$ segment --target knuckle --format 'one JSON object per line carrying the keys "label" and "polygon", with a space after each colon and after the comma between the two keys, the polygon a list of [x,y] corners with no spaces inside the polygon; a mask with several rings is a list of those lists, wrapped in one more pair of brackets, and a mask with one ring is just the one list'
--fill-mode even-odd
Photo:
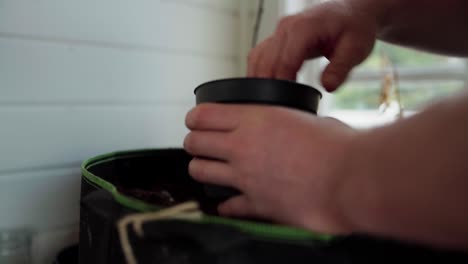
{"label": "knuckle", "polygon": [[300,51],[296,50],[295,53],[298,53],[298,55],[292,56],[281,56],[278,65],[283,71],[291,72],[295,72],[300,69],[302,62],[303,64],[304,57],[301,53]]}
{"label": "knuckle", "polygon": [[239,135],[232,135],[224,141],[227,153],[231,158],[236,160],[239,159],[244,159],[245,149],[249,149],[249,145],[245,138]]}
{"label": "knuckle", "polygon": [[281,58],[281,60],[279,64],[278,65],[280,69],[286,72],[294,72],[298,70],[300,66],[298,66],[298,64],[294,62],[289,59],[285,58]]}
{"label": "knuckle", "polygon": [[296,18],[292,15],[284,17],[279,21],[279,22],[277,26],[277,30],[281,32],[282,31],[287,31],[287,30],[291,24],[295,19]]}
{"label": "knuckle", "polygon": [[298,15],[290,15],[280,20],[276,32],[279,34],[284,34],[288,32],[295,31],[299,31],[304,29],[307,28],[307,30],[311,30],[310,29],[309,25],[311,24],[308,18]]}

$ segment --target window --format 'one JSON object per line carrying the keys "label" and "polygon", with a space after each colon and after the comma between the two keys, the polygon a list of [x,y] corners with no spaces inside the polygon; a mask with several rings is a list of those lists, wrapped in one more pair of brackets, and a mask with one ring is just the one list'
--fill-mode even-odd
{"label": "window", "polygon": [[[355,126],[360,127],[367,127],[391,122],[397,118],[401,105],[404,115],[408,115],[419,110],[427,104],[444,97],[452,95],[465,87],[467,70],[465,61],[461,59],[435,55],[391,45],[383,42],[378,42],[368,59],[362,64],[354,69],[346,83],[325,102],[330,110],[329,115]],[[389,86],[389,81],[392,85],[388,94],[388,100],[383,100],[385,85]]]}

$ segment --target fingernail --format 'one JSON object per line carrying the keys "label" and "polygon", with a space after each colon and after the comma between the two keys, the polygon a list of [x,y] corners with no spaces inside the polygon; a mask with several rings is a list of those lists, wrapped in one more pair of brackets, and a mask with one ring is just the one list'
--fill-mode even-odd
{"label": "fingernail", "polygon": [[192,118],[193,112],[194,111],[196,107],[193,107],[192,109],[188,111],[185,117],[185,123],[188,128],[191,128],[193,124]]}

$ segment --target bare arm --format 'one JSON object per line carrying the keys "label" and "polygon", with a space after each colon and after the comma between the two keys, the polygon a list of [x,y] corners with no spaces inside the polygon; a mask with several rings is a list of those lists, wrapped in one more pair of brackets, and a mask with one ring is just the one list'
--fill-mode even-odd
{"label": "bare arm", "polygon": [[346,213],[350,218],[351,223],[355,224],[354,230],[385,235],[443,246],[468,248],[468,94],[433,106],[421,114],[390,126],[373,130],[360,135],[355,142],[354,154],[350,153],[346,168],[346,172],[355,172],[345,178],[343,202]]}
{"label": "bare arm", "polygon": [[464,0],[414,0],[410,1],[404,0],[387,0],[381,1],[355,0],[355,2],[363,2],[357,5],[379,5],[381,9],[378,13],[379,17],[377,19],[380,25],[377,34],[378,38],[389,42],[414,48],[447,55],[458,56],[468,56],[468,1]]}

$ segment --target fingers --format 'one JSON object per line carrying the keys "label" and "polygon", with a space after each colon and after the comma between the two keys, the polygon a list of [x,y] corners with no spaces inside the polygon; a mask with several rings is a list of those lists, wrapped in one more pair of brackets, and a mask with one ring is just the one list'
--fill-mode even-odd
{"label": "fingers", "polygon": [[220,160],[228,160],[232,155],[232,147],[229,142],[227,133],[220,132],[204,131],[192,131],[185,137],[183,145],[185,150],[193,156],[203,157],[215,159]]}
{"label": "fingers", "polygon": [[304,57],[298,60],[296,55],[290,56],[288,51],[292,46],[292,37],[285,32],[283,34],[283,39],[284,43],[281,50],[279,50],[278,54],[279,59],[274,66],[275,67],[273,77],[279,79],[296,80],[296,76],[298,71],[302,64]]}
{"label": "fingers", "polygon": [[279,58],[279,54],[276,50],[280,50],[282,41],[279,41],[279,39],[274,37],[270,37],[266,42],[268,46],[265,48],[263,48],[259,58],[257,62],[255,76],[262,78],[272,78],[274,71],[274,66]]}
{"label": "fingers", "polygon": [[297,27],[285,34],[285,43],[281,51],[280,60],[276,63],[274,77],[280,79],[296,80],[297,72],[301,69],[303,62],[307,59],[314,58],[320,56],[320,49],[318,39],[318,32],[308,27],[304,27],[303,25],[298,25]]}
{"label": "fingers", "polygon": [[250,51],[248,57],[247,77],[258,77],[257,73],[258,69],[260,66],[258,65],[263,57],[268,57],[266,56],[262,56],[263,54],[266,50],[271,50],[267,47],[271,46],[270,43],[273,40],[270,38],[263,41]]}
{"label": "fingers", "polygon": [[251,76],[263,78],[269,78],[274,77],[275,67],[279,61],[281,55],[280,51],[282,50],[282,46],[284,46],[285,38],[274,35],[263,42],[257,50],[252,55],[251,59],[253,60],[253,64],[250,68],[250,72]]}
{"label": "fingers", "polygon": [[218,206],[218,212],[222,215],[226,216],[239,217],[243,217],[256,216],[254,210],[252,210],[251,205],[246,195],[240,195],[230,199]]}
{"label": "fingers", "polygon": [[234,130],[238,126],[239,122],[239,111],[236,107],[232,105],[206,103],[202,103],[187,113],[185,121],[187,127],[192,130],[206,130],[221,131],[225,131],[225,132]]}
{"label": "fingers", "polygon": [[348,13],[343,12],[341,4],[329,3],[293,16],[286,17],[281,20],[273,36],[264,41],[250,52],[248,64],[248,77],[259,77],[295,80],[297,74],[305,60],[321,56],[325,56],[330,59],[330,63],[322,75],[322,83],[328,91],[333,91],[345,81],[351,69],[362,62],[371,52],[375,38],[375,30],[372,25],[355,23],[348,17]]}
{"label": "fingers", "polygon": [[[295,79],[296,73],[298,69],[287,67],[287,72],[280,72],[280,76],[276,73],[278,72],[277,67],[283,62],[284,54],[291,52],[285,48],[287,41],[287,30],[286,30],[294,19],[293,15],[282,19],[278,25],[277,29],[274,35],[266,39],[250,51],[248,58],[248,69],[247,76],[250,77],[271,78],[284,79]],[[291,64],[289,59],[287,65]],[[302,62],[299,62],[299,67]],[[298,64],[296,62],[292,64]]]}
{"label": "fingers", "polygon": [[196,180],[201,182],[224,186],[231,186],[236,187],[236,176],[233,172],[231,167],[227,163],[219,161],[208,160],[204,159],[194,158],[189,164],[189,172],[192,177]]}
{"label": "fingers", "polygon": [[327,66],[322,75],[322,85],[330,92],[336,90],[346,79],[351,69],[362,62],[370,53],[372,49],[372,44],[366,46],[367,43],[373,43],[373,40],[366,40],[365,36],[360,37],[354,34],[350,33],[341,38],[334,49],[334,53],[330,59],[330,64]]}
{"label": "fingers", "polygon": [[295,80],[297,73],[305,60],[311,58],[319,56],[320,52],[318,32],[316,28],[311,28],[308,22],[300,16],[290,16],[281,20],[274,35],[264,41],[252,50],[249,55],[247,76],[251,77],[270,78]]}

